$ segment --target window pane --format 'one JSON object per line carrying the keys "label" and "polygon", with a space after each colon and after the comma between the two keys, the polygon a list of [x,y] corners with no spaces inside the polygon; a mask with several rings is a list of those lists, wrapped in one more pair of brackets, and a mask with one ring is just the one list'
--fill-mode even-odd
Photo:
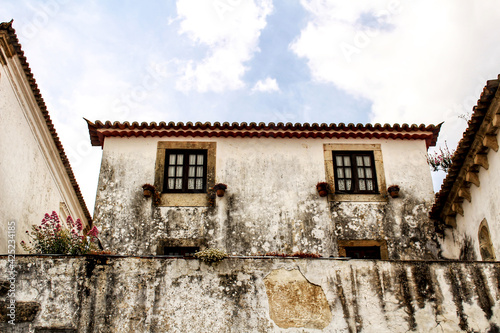
{"label": "window pane", "polygon": [[351,168],[350,170],[350,168],[346,168],[344,169],[345,173],[345,178],[352,178]]}
{"label": "window pane", "polygon": [[176,178],[175,181],[175,189],[182,189],[182,179],[178,178]]}
{"label": "window pane", "polygon": [[366,168],[365,170],[365,174],[366,178],[371,178],[369,179],[373,178],[372,174],[372,170],[370,168]]}
{"label": "window pane", "polygon": [[363,156],[364,164],[366,166],[371,166],[371,160],[369,156]]}
{"label": "window pane", "polygon": [[352,181],[350,180],[346,180],[346,190],[349,190],[347,191],[351,190],[352,186]]}
{"label": "window pane", "polygon": [[175,168],[174,166],[170,166],[169,168],[168,166],[168,177],[174,177],[175,175]]}
{"label": "window pane", "polygon": [[365,178],[364,168],[362,168],[358,167],[357,169],[358,173],[358,177],[361,178]]}
{"label": "window pane", "polygon": [[351,165],[350,161],[350,157],[349,156],[345,156],[343,157],[344,159],[344,164],[345,166],[349,166]]}
{"label": "window pane", "polygon": [[359,190],[361,191],[365,191],[366,189],[365,180],[359,180]]}
{"label": "window pane", "polygon": [[189,155],[189,165],[196,165],[196,155]]}
{"label": "window pane", "polygon": [[204,156],[200,154],[201,155],[197,155],[197,163],[198,165],[202,165],[203,164]]}
{"label": "window pane", "polygon": [[168,189],[174,189],[174,187],[175,179],[173,178],[169,179],[168,180]]}
{"label": "window pane", "polygon": [[194,185],[195,181],[194,178],[192,179],[188,179],[188,189],[194,189]]}
{"label": "window pane", "polygon": [[343,160],[341,156],[336,156],[336,165],[339,166],[343,166]]}
{"label": "window pane", "polygon": [[188,177],[195,177],[195,169],[197,169],[193,166],[190,166],[189,169],[188,173]]}
{"label": "window pane", "polygon": [[176,155],[171,154],[170,156],[169,154],[169,165],[175,165],[176,163]]}
{"label": "window pane", "polygon": [[372,180],[366,180],[367,190],[371,191],[375,188],[373,188],[373,184]]}
{"label": "window pane", "polygon": [[196,173],[196,177],[203,177],[203,168],[204,167],[200,166],[195,169],[197,169]]}
{"label": "window pane", "polygon": [[339,180],[338,182],[338,186],[340,191],[344,191],[345,189],[345,181],[343,180]]}
{"label": "window pane", "polygon": [[182,166],[178,166],[177,168],[176,166],[176,176],[178,177],[182,177],[183,173],[183,168]]}
{"label": "window pane", "polygon": [[183,163],[183,156],[184,158],[183,154],[178,154],[177,157],[177,163],[175,164],[180,165],[184,164]]}
{"label": "window pane", "polygon": [[196,178],[196,189],[202,189],[203,187],[203,182],[202,178]]}
{"label": "window pane", "polygon": [[340,178],[344,178],[344,172],[343,168],[337,168],[337,177]]}
{"label": "window pane", "polygon": [[363,160],[362,156],[356,156],[356,162],[357,166],[363,166]]}

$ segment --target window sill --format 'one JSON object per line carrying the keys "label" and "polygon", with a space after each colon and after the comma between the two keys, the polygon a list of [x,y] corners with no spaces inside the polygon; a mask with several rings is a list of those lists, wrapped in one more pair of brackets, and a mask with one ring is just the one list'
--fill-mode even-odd
{"label": "window sill", "polygon": [[207,199],[207,193],[161,193],[161,202],[159,206],[162,207],[208,207],[209,203]]}
{"label": "window sill", "polygon": [[388,198],[386,194],[329,194],[328,196],[328,200],[330,201],[339,202],[387,202]]}

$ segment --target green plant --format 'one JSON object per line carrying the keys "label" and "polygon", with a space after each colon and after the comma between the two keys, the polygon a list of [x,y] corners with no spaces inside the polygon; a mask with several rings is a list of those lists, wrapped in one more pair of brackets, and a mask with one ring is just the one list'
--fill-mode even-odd
{"label": "green plant", "polygon": [[431,167],[433,171],[437,171],[440,169],[447,172],[450,167],[452,163],[452,159],[454,151],[450,151],[445,141],[445,146],[440,148],[436,151],[427,155],[427,162]]}
{"label": "green plant", "polygon": [[92,251],[98,251],[97,240],[98,231],[95,226],[85,234],[81,234],[83,231],[83,225],[80,219],[76,219],[76,223],[69,215],[67,219],[67,224],[70,230],[62,225],[56,212],[54,210],[51,215],[45,214],[40,226],[32,225],[32,232],[26,231],[30,239],[29,244],[22,241],[21,245],[25,251],[35,254],[66,254],[77,255],[86,254]]}
{"label": "green plant", "polygon": [[222,183],[217,183],[219,184],[214,185],[213,189],[217,191],[218,190],[225,190],[227,189],[227,185]]}
{"label": "green plant", "polygon": [[142,188],[145,190],[149,190],[153,192],[156,191],[156,187],[155,186],[148,183],[147,183],[143,185],[142,184]]}
{"label": "green plant", "polygon": [[222,250],[215,248],[208,248],[210,249],[203,250],[198,252],[194,254],[195,257],[205,262],[212,263],[221,261],[228,256],[226,252]]}
{"label": "green plant", "polygon": [[392,192],[394,191],[399,192],[400,190],[399,186],[397,185],[390,185],[388,188],[388,192]]}

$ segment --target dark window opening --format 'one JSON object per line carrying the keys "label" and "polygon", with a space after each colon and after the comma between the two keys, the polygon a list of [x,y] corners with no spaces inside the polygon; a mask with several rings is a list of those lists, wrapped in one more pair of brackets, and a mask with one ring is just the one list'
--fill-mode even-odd
{"label": "dark window opening", "polygon": [[177,257],[192,257],[195,253],[199,251],[199,247],[173,247],[165,246],[163,249],[163,255]]}
{"label": "dark window opening", "polygon": [[380,248],[379,246],[370,246],[362,247],[354,246],[352,247],[345,247],[345,251],[346,255],[344,256],[349,257],[355,259],[381,259],[381,255]]}
{"label": "dark window opening", "polygon": [[163,193],[201,193],[206,192],[207,158],[207,150],[166,150],[165,155],[164,181],[163,188]]}
{"label": "dark window opening", "polygon": [[340,194],[345,193],[368,194],[377,194],[378,190],[373,152],[365,151],[333,151],[334,174],[335,180],[335,192]]}

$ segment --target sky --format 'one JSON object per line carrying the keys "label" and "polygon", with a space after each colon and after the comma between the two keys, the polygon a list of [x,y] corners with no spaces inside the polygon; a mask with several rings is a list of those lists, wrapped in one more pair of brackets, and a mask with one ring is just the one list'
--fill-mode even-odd
{"label": "sky", "polygon": [[[466,122],[487,80],[496,78],[500,72],[500,34],[496,33],[500,16],[497,2],[493,0],[388,1],[268,0],[188,0],[140,1],[0,0],[0,22],[14,20],[13,25],[69,159],[89,209],[93,211],[102,151],[100,147],[91,147],[85,119],[107,121],[244,122],[438,124],[444,121],[438,144],[455,148],[466,126]],[[433,173],[434,189],[439,189],[444,173]]]}

